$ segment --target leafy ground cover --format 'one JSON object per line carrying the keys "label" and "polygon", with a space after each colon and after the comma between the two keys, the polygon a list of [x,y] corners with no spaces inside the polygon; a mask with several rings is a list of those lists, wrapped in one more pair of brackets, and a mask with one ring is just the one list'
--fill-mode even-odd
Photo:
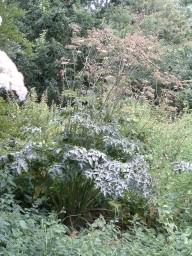
{"label": "leafy ground cover", "polygon": [[24,75],[29,94],[26,102],[0,98],[0,255],[6,256],[29,255],[102,255],[133,255],[185,256],[192,255],[192,145],[192,134],[191,91],[192,83],[191,0],[138,0],[84,1],[18,0],[8,1],[0,1],[0,48],[8,53]]}
{"label": "leafy ground cover", "polygon": [[[134,99],[122,102],[121,108],[115,110],[113,114],[108,113],[108,108],[102,108],[102,114],[96,106],[94,110],[86,108],[87,113],[93,122],[82,119],[72,122],[73,117],[80,113],[85,114],[85,107],[77,106],[63,108],[55,107],[49,108],[44,100],[40,103],[35,101],[36,97],[32,96],[24,105],[20,106],[15,102],[6,103],[2,101],[1,108],[1,118],[6,118],[5,126],[9,133],[1,133],[1,250],[2,255],[136,255],[143,253],[150,255],[191,255],[191,172],[177,173],[173,171],[173,164],[182,160],[191,161],[191,113],[187,112],[173,121],[165,111],[151,106],[147,103],[140,103]],[[125,156],[135,154],[138,150],[125,143],[125,139],[136,142],[150,168],[153,184],[153,193],[149,198],[143,199],[140,195],[127,191],[121,199],[108,197],[104,198],[94,185],[82,177],[77,178],[77,166],[70,162],[70,168],[63,169],[65,176],[58,176],[53,181],[48,174],[51,166],[60,164],[61,154],[69,152],[67,148],[80,147],[89,147],[101,150],[115,160],[126,161]],[[29,151],[30,158],[27,167],[19,156],[14,163],[12,158],[14,154],[22,151],[28,143],[33,143],[37,151]],[[117,129],[121,136],[123,142],[121,145],[117,139],[107,148],[103,140],[109,132],[117,132]],[[4,156],[9,156],[7,165]]]}

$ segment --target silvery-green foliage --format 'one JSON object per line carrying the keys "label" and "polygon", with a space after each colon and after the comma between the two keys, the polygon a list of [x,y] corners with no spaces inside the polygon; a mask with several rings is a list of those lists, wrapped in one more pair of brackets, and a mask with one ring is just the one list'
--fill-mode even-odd
{"label": "silvery-green foliage", "polygon": [[181,161],[173,164],[173,170],[176,172],[180,172],[178,173],[185,172],[192,172],[192,163],[185,161]]}
{"label": "silvery-green foliage", "polygon": [[[112,160],[107,154],[102,153],[101,151],[92,149],[88,150],[82,147],[72,147],[71,149],[61,148],[49,148],[51,158],[57,156],[57,161],[50,166],[50,161],[45,153],[44,155],[45,146],[40,143],[29,143],[21,150],[7,155],[0,158],[0,167],[8,170],[14,174],[21,174],[21,173],[30,171],[34,168],[32,166],[46,165],[48,169],[48,173],[52,178],[56,177],[65,177],[66,178],[74,174],[70,170],[74,162],[79,167],[78,169],[89,178],[94,179],[96,187],[98,187],[105,196],[109,196],[115,198],[121,197],[126,190],[136,191],[141,195],[145,197],[149,196],[151,192],[151,178],[149,172],[149,168],[143,157],[135,152],[139,151],[137,144],[131,141],[131,142],[125,138],[121,140],[117,135],[119,135],[117,131],[111,127],[111,130],[104,126],[98,126],[93,124],[92,128],[96,126],[96,132],[102,132],[109,135],[102,136],[105,149],[106,148],[107,153],[116,150],[121,155],[129,156],[128,161],[125,162],[117,161],[117,159],[122,158],[115,155]],[[95,133],[94,129],[88,129]]]}
{"label": "silvery-green foliage", "polygon": [[67,161],[76,161],[80,169],[84,172],[86,176],[94,180],[96,185],[101,191],[105,196],[109,196],[115,198],[123,196],[124,192],[128,190],[134,191],[147,198],[151,193],[151,189],[152,184],[151,177],[149,173],[149,167],[145,161],[143,156],[137,155],[131,160],[125,163],[109,159],[105,154],[99,151],[91,149],[87,150],[81,147],[75,147],[68,151],[64,156],[64,164],[67,164]]}
{"label": "silvery-green foliage", "polygon": [[105,136],[103,139],[104,144],[108,151],[112,151],[114,150],[122,154],[122,153],[128,156],[132,156],[135,152],[139,152],[139,148],[137,144],[134,142],[125,138],[119,137],[115,137]]}
{"label": "silvery-green foliage", "polygon": [[41,127],[24,127],[22,130],[22,132],[27,133],[33,133],[31,134],[37,133],[41,133],[42,131]]}
{"label": "silvery-green foliage", "polygon": [[97,120],[94,120],[87,114],[78,113],[71,117],[69,126],[65,128],[64,133],[64,137],[69,143],[76,142],[73,144],[80,146],[91,148],[95,148],[105,152],[108,156],[109,155],[115,159],[120,159],[123,161],[125,161],[139,152],[139,148],[140,144],[137,140],[136,142],[121,135],[118,128],[119,128],[117,123],[102,123]]}
{"label": "silvery-green foliage", "polygon": [[101,124],[96,122],[96,120],[92,119],[89,114],[77,112],[71,117],[70,122],[71,124],[80,126],[82,128],[89,130],[90,134],[94,135],[97,134],[103,134],[111,136],[115,136],[119,135],[118,129],[112,124]]}
{"label": "silvery-green foliage", "polygon": [[49,168],[48,173],[54,180],[54,177],[63,177],[63,175],[65,171],[65,169],[62,163],[57,163],[59,164],[54,164]]}
{"label": "silvery-green foliage", "polygon": [[6,156],[1,156],[0,159],[0,167],[3,168],[7,169],[14,174],[22,174],[20,173],[25,172],[29,171],[30,165],[33,163],[41,162],[45,160],[43,155],[39,153],[42,151],[42,145],[33,143],[29,142],[31,143],[26,144],[26,145],[22,150],[11,153]]}

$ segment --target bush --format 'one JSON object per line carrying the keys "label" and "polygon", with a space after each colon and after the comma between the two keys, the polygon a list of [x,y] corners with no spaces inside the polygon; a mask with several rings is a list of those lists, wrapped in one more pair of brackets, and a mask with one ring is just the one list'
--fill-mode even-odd
{"label": "bush", "polygon": [[191,229],[189,228],[183,231],[183,233],[179,232],[166,237],[162,235],[156,235],[154,230],[150,230],[137,226],[129,232],[120,232],[112,223],[108,225],[102,217],[98,219],[87,229],[81,232],[70,231],[68,228],[60,224],[55,218],[55,216],[51,216],[47,218],[29,213],[21,214],[16,212],[12,213],[6,211],[1,214],[1,222],[0,241],[1,255],[13,255],[17,256],[22,255],[77,255],[102,255],[106,256],[115,255],[130,255],[137,256],[143,253],[147,255],[172,256],[179,255],[186,256],[191,253]]}

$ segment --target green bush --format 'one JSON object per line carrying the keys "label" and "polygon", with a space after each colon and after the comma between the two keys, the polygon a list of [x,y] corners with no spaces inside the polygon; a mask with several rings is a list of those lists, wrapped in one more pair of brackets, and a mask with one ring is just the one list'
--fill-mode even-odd
{"label": "green bush", "polygon": [[80,233],[76,232],[72,232],[66,227],[60,224],[55,218],[55,216],[45,217],[30,213],[21,214],[17,212],[13,212],[11,213],[6,211],[1,213],[0,222],[0,248],[1,250],[0,255],[13,255],[17,256],[24,255],[35,255],[39,256],[44,255],[75,255],[85,255],[89,256],[92,255],[107,256],[130,255],[137,256],[142,254],[154,256],[156,255],[163,256],[186,256],[191,254],[191,245],[192,241],[191,236],[191,229],[189,228],[183,231],[168,236],[158,235],[152,230],[144,229],[136,224],[135,228],[127,232],[120,232],[113,224],[106,224],[105,220],[102,217],[98,219],[91,225],[89,229],[84,230]]}
{"label": "green bush", "polygon": [[[191,173],[181,173],[176,174],[173,170],[173,163],[183,160],[191,162],[191,115],[188,111],[173,121],[165,111],[145,103],[140,103],[134,100],[124,101],[117,113],[111,114],[110,122],[106,122],[106,114],[103,107],[102,114],[98,109],[93,107],[94,111],[77,106],[64,108],[54,107],[49,108],[44,97],[41,103],[36,103],[36,97],[34,94],[21,106],[13,102],[3,103],[1,109],[10,125],[14,125],[14,129],[1,139],[1,144],[5,147],[1,154],[9,156],[1,159],[1,178],[0,187],[1,199],[2,223],[10,221],[2,227],[2,250],[5,255],[15,250],[15,254],[33,255],[35,251],[49,255],[56,255],[84,253],[92,256],[93,245],[97,255],[120,255],[131,253],[137,255],[142,250],[150,255],[157,253],[161,255],[187,255],[190,251],[190,247],[183,246],[184,240],[191,244],[191,231],[187,229],[191,224]],[[73,161],[63,162],[63,157],[75,146],[86,147],[88,153],[91,148],[104,152],[115,161],[127,161],[133,155],[139,152],[144,155],[150,166],[153,179],[153,193],[149,201],[129,191],[122,199],[104,198],[100,191],[96,189],[94,183],[83,175],[80,167]],[[88,227],[102,212],[108,224],[112,219],[120,227],[125,229],[140,225],[134,232],[128,231],[121,233],[114,227],[105,225],[95,230],[80,230],[84,227]],[[81,232],[73,238],[63,234],[68,231],[60,224],[49,224],[49,220],[43,229],[38,218],[44,221],[52,210],[66,224],[73,229],[77,229]],[[114,247],[102,242],[104,238],[111,241],[116,233]],[[16,137],[15,143],[9,146],[11,135]],[[136,146],[130,151],[130,142],[136,142]],[[146,225],[155,229],[143,230]],[[7,124],[2,122],[3,128],[7,130]],[[19,214],[27,210],[28,214]],[[79,243],[83,243],[83,247],[79,247]],[[130,246],[129,241],[135,241]],[[110,136],[110,142],[106,139]],[[158,243],[155,231],[158,235]],[[10,232],[11,228],[16,231]],[[108,229],[112,228],[111,234]],[[13,207],[15,211],[11,213]]]}

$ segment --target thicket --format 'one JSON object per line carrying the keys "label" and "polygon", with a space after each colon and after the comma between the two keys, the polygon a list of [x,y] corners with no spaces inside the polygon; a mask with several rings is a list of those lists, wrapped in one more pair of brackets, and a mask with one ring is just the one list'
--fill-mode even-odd
{"label": "thicket", "polygon": [[[116,113],[110,114],[102,108],[102,113],[95,108],[93,112],[87,107],[77,106],[66,108],[53,107],[50,109],[44,101],[40,103],[35,102],[35,96],[20,107],[15,103],[1,103],[1,115],[2,121],[6,110],[6,131],[1,133],[1,213],[1,244],[3,255],[12,255],[13,251],[17,255],[32,255],[36,253],[48,255],[75,255],[82,253],[94,256],[94,252],[100,255],[116,255],[130,253],[137,255],[142,249],[154,256],[157,252],[161,255],[188,255],[191,249],[191,191],[191,173],[174,171],[173,165],[182,161],[191,162],[191,114],[187,113],[173,123],[164,111],[156,110],[146,103],[142,103],[132,100],[126,101]],[[143,197],[142,190],[129,190],[120,198],[102,191],[105,187],[103,182],[98,188],[86,175],[85,169],[87,165],[94,165],[97,157],[101,157],[104,152],[116,163],[128,163],[134,154],[142,154],[150,167],[153,185],[149,196]],[[93,158],[86,156],[85,149],[93,148]],[[110,169],[104,175],[111,175]],[[48,217],[53,211],[55,216]],[[110,180],[106,189],[110,189]],[[82,248],[78,245],[83,242]],[[183,170],[188,170],[184,165]],[[109,142],[107,136],[111,136]]]}
{"label": "thicket", "polygon": [[52,1],[48,0],[10,1],[0,1],[0,14],[2,18],[0,48],[7,51],[24,74],[29,93],[27,100],[21,104],[16,101],[0,99],[0,255],[166,255],[191,255],[192,231],[191,225],[192,193],[191,189],[192,153],[192,141],[191,86],[192,80],[191,5],[190,1],[157,0],[139,1]]}
{"label": "thicket", "polygon": [[[47,89],[49,102],[61,102],[63,98],[61,96],[63,90],[69,89],[73,91],[78,88],[84,88],[83,93],[94,83],[98,88],[108,72],[109,73],[116,63],[116,75],[118,71],[122,81],[117,82],[123,82],[127,88],[132,87],[136,93],[141,92],[151,99],[155,98],[159,104],[159,97],[167,99],[172,107],[176,107],[179,111],[187,105],[191,106],[190,96],[191,82],[191,10],[189,2],[169,0],[163,1],[159,0],[141,1],[100,1],[62,1],[58,0],[53,2],[48,0],[42,1],[22,1],[18,0],[14,2],[6,1],[1,2],[1,15],[3,19],[1,30],[1,48],[6,49],[16,62],[20,69],[24,74],[26,83],[29,88],[35,87],[40,97]],[[114,33],[107,47],[100,52],[94,41],[93,31],[99,29],[101,37],[110,37],[109,30]],[[86,39],[89,33],[89,42],[97,48],[95,52],[90,51],[90,47],[74,48],[73,40],[78,37]],[[146,54],[153,53],[152,60],[143,55],[143,62],[135,66],[135,60],[139,61],[138,54]],[[104,65],[105,75],[102,70],[94,69],[94,65],[99,66],[101,61]],[[151,70],[145,68],[147,63],[156,73],[155,78],[151,76]],[[96,73],[93,82],[90,72],[88,65],[92,67],[92,72]],[[129,57],[122,58],[123,54],[129,54],[132,49],[133,54]],[[107,67],[102,60],[110,56]],[[157,53],[154,48],[147,49],[147,44],[156,46]],[[131,41],[129,52],[125,51],[130,39]],[[115,51],[118,56],[118,51],[123,51],[116,61]],[[138,56],[134,55],[134,46]],[[115,50],[112,54],[110,46]],[[181,83],[178,87],[177,78]],[[162,81],[162,74],[164,74],[164,81]],[[141,68],[144,63],[145,69]],[[85,57],[88,56],[88,63]]]}

